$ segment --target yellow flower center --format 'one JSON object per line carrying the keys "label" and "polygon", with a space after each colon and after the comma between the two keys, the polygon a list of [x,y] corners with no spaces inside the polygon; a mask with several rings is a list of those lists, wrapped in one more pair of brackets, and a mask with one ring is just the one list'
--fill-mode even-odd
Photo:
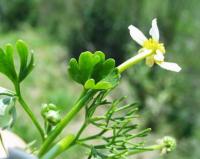
{"label": "yellow flower center", "polygon": [[155,54],[156,52],[156,50],[160,50],[164,55],[165,51],[165,48],[163,43],[159,43],[159,42],[151,38],[147,40],[146,40],[143,45],[143,47],[149,50],[152,50]]}

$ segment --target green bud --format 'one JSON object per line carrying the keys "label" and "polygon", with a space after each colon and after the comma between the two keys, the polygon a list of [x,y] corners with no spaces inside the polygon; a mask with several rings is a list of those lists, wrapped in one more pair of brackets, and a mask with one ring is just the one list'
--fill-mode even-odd
{"label": "green bud", "polygon": [[159,143],[164,146],[163,147],[161,150],[162,155],[163,154],[168,153],[172,151],[176,148],[176,141],[173,137],[167,136],[166,135],[163,139],[159,140]]}
{"label": "green bud", "polygon": [[57,106],[53,104],[49,103],[51,104],[43,104],[42,107],[41,114],[46,121],[50,123],[48,124],[55,125],[59,122],[60,122],[61,118],[60,116],[60,112]]}

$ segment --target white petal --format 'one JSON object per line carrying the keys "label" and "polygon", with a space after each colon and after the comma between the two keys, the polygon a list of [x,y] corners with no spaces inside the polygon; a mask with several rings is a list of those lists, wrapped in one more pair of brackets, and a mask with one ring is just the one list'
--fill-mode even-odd
{"label": "white petal", "polygon": [[181,68],[178,64],[169,62],[160,62],[162,63],[157,63],[159,66],[167,70],[174,71],[174,72],[178,72],[182,69]]}
{"label": "white petal", "polygon": [[147,38],[145,36],[139,29],[132,25],[131,24],[128,28],[130,32],[130,34],[133,40],[137,42],[138,44],[142,46],[145,40],[146,42]]}
{"label": "white petal", "polygon": [[157,19],[156,18],[152,20],[152,26],[149,32],[149,33],[152,37],[153,39],[159,41],[159,32],[157,24]]}
{"label": "white petal", "polygon": [[155,61],[161,62],[164,61],[164,56],[162,52],[158,50],[157,50],[155,55],[154,56]]}

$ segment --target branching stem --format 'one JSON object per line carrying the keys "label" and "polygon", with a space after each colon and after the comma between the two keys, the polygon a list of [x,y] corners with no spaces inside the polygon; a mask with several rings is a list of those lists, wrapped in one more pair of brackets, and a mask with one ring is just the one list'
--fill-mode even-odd
{"label": "branching stem", "polygon": [[28,105],[23,98],[21,94],[20,85],[18,84],[16,84],[15,87],[18,98],[18,100],[21,105],[25,111],[31,119],[34,124],[38,130],[42,138],[43,141],[45,137],[45,136],[44,132],[37,119]]}
{"label": "branching stem", "polygon": [[56,127],[49,135],[43,144],[38,154],[39,158],[40,157],[47,151],[51,144],[55,139],[61,132],[65,127],[74,117],[89,100],[89,99],[93,97],[93,95],[97,92],[95,91],[89,90],[91,91],[84,91],[81,96],[76,103],[72,108],[61,121]]}

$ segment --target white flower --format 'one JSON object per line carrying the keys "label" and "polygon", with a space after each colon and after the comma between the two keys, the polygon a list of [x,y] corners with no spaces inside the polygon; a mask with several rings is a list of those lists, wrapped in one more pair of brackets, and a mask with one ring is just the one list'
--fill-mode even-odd
{"label": "white flower", "polygon": [[131,25],[127,28],[130,30],[130,34],[133,40],[137,42],[138,44],[142,46],[142,49],[139,50],[139,53],[146,51],[151,51],[152,53],[150,56],[146,57],[146,64],[149,66],[153,66],[154,64],[155,63],[159,65],[161,67],[167,70],[178,72],[181,70],[181,67],[175,63],[167,62],[164,61],[164,59],[165,49],[164,44],[159,42],[159,32],[157,24],[157,19],[153,19],[152,22],[152,26],[149,32],[149,33],[151,36],[151,38],[147,39],[146,37],[139,29],[132,25]]}

